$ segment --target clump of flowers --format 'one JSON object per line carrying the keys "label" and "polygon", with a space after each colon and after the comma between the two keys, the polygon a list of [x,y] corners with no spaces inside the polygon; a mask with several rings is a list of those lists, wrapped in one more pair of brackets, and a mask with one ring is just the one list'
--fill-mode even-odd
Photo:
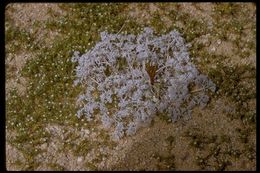
{"label": "clump of flowers", "polygon": [[77,63],[75,84],[80,84],[85,86],[85,91],[78,97],[78,101],[82,106],[77,113],[79,118],[82,114],[90,121],[94,119],[100,120],[105,128],[113,128],[113,139],[117,140],[125,135],[133,135],[140,127],[149,125],[152,119],[156,116],[158,112],[167,115],[174,122],[183,117],[187,119],[191,118],[192,109],[197,105],[205,107],[209,101],[208,90],[215,92],[216,87],[214,83],[204,75],[199,73],[195,66],[191,63],[188,51],[188,44],[186,44],[180,33],[174,30],[167,34],[160,36],[156,36],[151,28],[144,28],[143,34],[135,35],[110,34],[106,32],[101,32],[101,41],[83,55],[79,55],[79,52],[75,52],[72,61]]}

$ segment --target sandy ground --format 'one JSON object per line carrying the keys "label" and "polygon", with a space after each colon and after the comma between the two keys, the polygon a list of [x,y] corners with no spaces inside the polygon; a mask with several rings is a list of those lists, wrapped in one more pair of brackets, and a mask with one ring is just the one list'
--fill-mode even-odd
{"label": "sandy ground", "polygon": [[[190,129],[196,128],[203,129],[204,135],[226,135],[231,136],[231,144],[237,148],[241,147],[237,142],[237,136],[234,129],[243,126],[239,120],[230,121],[227,117],[225,111],[235,109],[233,105],[225,98],[217,100],[213,99],[206,109],[202,110],[194,110],[192,119],[186,122],[182,121],[172,124],[168,124],[156,118],[154,125],[148,128],[142,129],[134,136],[121,139],[115,148],[107,148],[103,146],[95,150],[91,150],[86,157],[80,157],[74,156],[70,150],[65,150],[61,151],[63,140],[67,134],[63,132],[65,128],[68,132],[72,132],[84,139],[95,140],[96,136],[95,132],[83,130],[75,130],[67,126],[47,125],[47,129],[53,135],[50,141],[40,146],[47,151],[36,158],[42,163],[36,170],[52,170],[46,163],[52,162],[61,165],[67,170],[87,170],[85,163],[94,159],[97,155],[103,154],[105,149],[108,157],[102,159],[97,165],[98,170],[158,170],[158,167],[163,170],[171,169],[165,164],[159,161],[159,157],[167,157],[174,156],[174,169],[181,170],[201,170],[194,161],[201,152],[194,149],[189,145],[190,139],[185,136],[185,132]],[[17,26],[30,30],[33,25],[33,21],[37,21],[41,22],[49,18],[48,10],[51,9],[60,16],[64,12],[55,4],[10,4],[11,9],[7,8],[6,15],[11,15]],[[230,64],[241,63],[246,63],[255,64],[256,60],[254,53],[249,59],[242,60],[235,56],[232,51],[232,43],[228,42],[224,42],[220,45],[209,34],[196,40],[199,42],[206,42],[213,39],[213,43],[208,48],[209,52],[213,50],[219,54],[223,54],[231,56]],[[183,3],[179,8],[183,11],[193,14],[198,19],[203,18],[211,25],[212,3],[199,4]],[[7,170],[18,170],[22,168],[16,166],[15,161],[19,160],[23,162],[23,155],[14,147],[7,142],[6,146]],[[156,4],[151,4],[147,6],[147,10],[140,11],[135,3],[129,6],[130,11],[129,14],[132,17],[138,17],[142,16],[142,20],[137,20],[140,22],[151,19],[151,14],[159,10]],[[29,52],[22,52],[18,55],[14,55],[14,58],[6,56],[6,63],[16,67],[17,72],[23,67],[27,59],[30,59],[34,56]],[[232,167],[227,167],[227,169],[234,170],[255,170],[255,162],[248,163],[242,159],[234,161]],[[20,78],[21,83],[13,79],[6,81],[6,88],[13,86],[18,88],[20,93],[26,93],[25,85],[27,80]],[[36,30],[40,41],[47,34],[51,40],[58,33],[50,33],[45,30]],[[174,140],[171,144],[165,140],[170,136],[174,136]],[[7,139],[16,136],[11,132],[7,131]],[[164,23],[169,24],[170,20],[165,16],[163,16]],[[254,134],[251,141],[255,142]],[[253,39],[250,34],[247,39]],[[252,105],[256,104],[253,100]],[[50,41],[47,38],[46,43]]]}

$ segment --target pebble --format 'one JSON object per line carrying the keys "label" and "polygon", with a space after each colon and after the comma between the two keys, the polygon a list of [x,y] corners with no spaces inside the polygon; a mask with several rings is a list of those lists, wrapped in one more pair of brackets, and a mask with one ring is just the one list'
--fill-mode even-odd
{"label": "pebble", "polygon": [[77,162],[82,162],[83,158],[84,157],[78,157]]}
{"label": "pebble", "polygon": [[42,150],[43,149],[46,149],[47,147],[47,143],[45,143],[41,145]]}
{"label": "pebble", "polygon": [[86,129],[85,132],[87,135],[90,134],[90,131]]}
{"label": "pebble", "polygon": [[168,143],[164,142],[163,145],[165,147],[169,146],[168,145]]}

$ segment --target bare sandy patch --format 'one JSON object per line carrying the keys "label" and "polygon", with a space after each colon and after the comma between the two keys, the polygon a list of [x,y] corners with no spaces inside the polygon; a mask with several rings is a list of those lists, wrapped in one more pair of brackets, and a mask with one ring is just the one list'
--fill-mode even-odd
{"label": "bare sandy patch", "polygon": [[[11,17],[14,21],[15,26],[30,30],[33,25],[34,22],[36,21],[43,22],[47,20],[52,17],[47,12],[51,9],[57,13],[61,15],[63,12],[58,6],[58,4],[52,3],[12,3],[7,6],[6,14],[9,15],[11,15]],[[9,8],[13,9],[12,12],[9,10],[7,9]]]}
{"label": "bare sandy patch", "polygon": [[37,161],[41,163],[37,169],[38,170],[50,170],[49,163],[54,163],[62,166],[65,170],[69,170],[73,171],[78,170],[78,171],[89,170],[90,168],[86,167],[87,163],[92,163],[96,159],[100,157],[102,152],[104,154],[105,150],[109,150],[107,148],[101,145],[101,149],[103,147],[103,150],[101,150],[99,145],[94,146],[94,145],[91,146],[88,153],[80,153],[83,155],[79,156],[74,154],[73,151],[67,148],[64,148],[64,143],[70,139],[70,135],[76,136],[77,139],[75,141],[71,141],[75,147],[81,142],[86,140],[93,144],[97,144],[98,143],[102,144],[102,140],[100,138],[99,133],[94,131],[90,129],[82,128],[78,130],[71,127],[60,125],[52,124],[48,124],[45,128],[47,132],[51,134],[51,138],[48,142],[41,145],[40,148],[46,151],[42,153],[36,157]]}
{"label": "bare sandy patch", "polygon": [[[12,3],[7,6],[6,15],[9,15],[13,21],[14,22],[14,26],[24,29],[30,33],[36,36],[36,42],[41,42],[43,41],[46,45],[47,46],[51,45],[49,44],[60,34],[56,31],[52,31],[48,29],[44,28],[44,23],[49,20],[53,20],[53,16],[49,13],[54,13],[56,17],[57,16],[60,16],[65,15],[65,12],[59,8],[59,4],[57,3]],[[40,25],[38,27],[34,26],[36,22]]]}
{"label": "bare sandy patch", "polygon": [[180,3],[180,9],[184,12],[189,14],[195,18],[199,20],[202,18],[208,21],[212,21],[213,20],[211,16],[213,8],[214,5],[211,3],[198,3],[200,4],[192,3]]}
{"label": "bare sandy patch", "polygon": [[[15,171],[20,170],[23,168],[15,163],[18,163],[16,162],[23,163],[25,162],[25,159],[22,153],[16,148],[12,146],[7,142],[6,143],[6,167],[8,171]],[[9,133],[10,137],[15,137],[15,133]]]}
{"label": "bare sandy patch", "polygon": [[[139,130],[135,136],[131,137],[126,137],[119,141],[116,148],[110,153],[112,154],[103,167],[100,167],[101,170],[158,170],[158,165],[160,165],[160,161],[155,157],[159,156],[164,157],[174,156],[175,170],[201,170],[195,162],[196,158],[200,153],[190,146],[190,139],[185,136],[185,131],[195,128],[200,129],[202,133],[206,136],[219,135],[217,136],[226,135],[230,137],[232,145],[241,148],[237,142],[237,135],[235,129],[241,127],[242,127],[241,121],[237,120],[231,120],[225,115],[231,111],[235,111],[235,106],[231,104],[228,100],[222,99],[217,100],[213,100],[211,104],[204,110],[196,109],[193,112],[192,119],[188,121],[182,121],[175,123],[167,123],[158,119],[153,126]],[[246,166],[238,160],[233,160],[232,165],[235,165],[230,170],[236,169],[239,170],[246,170],[255,166],[253,162]],[[172,145],[167,142],[168,136],[173,136],[175,140]],[[204,154],[208,152],[207,150],[203,150]]]}
{"label": "bare sandy patch", "polygon": [[143,24],[145,23],[150,24],[150,22],[154,14],[157,13],[159,14],[162,21],[164,21],[164,22],[167,27],[171,26],[171,21],[163,12],[158,6],[156,3],[142,3],[142,5],[138,3],[130,3],[126,11],[128,16],[132,18],[132,19],[136,19],[136,22],[140,23],[138,24]]}

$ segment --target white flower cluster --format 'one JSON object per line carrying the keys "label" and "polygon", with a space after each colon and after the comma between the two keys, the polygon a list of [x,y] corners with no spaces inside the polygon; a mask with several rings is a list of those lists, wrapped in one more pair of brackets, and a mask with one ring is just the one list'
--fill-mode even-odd
{"label": "white flower cluster", "polygon": [[116,141],[125,135],[123,134],[132,135],[142,126],[149,125],[154,116],[159,112],[166,114],[170,117],[173,122],[182,117],[190,119],[192,110],[197,105],[205,107],[210,98],[206,94],[208,90],[215,91],[216,85],[204,75],[200,74],[193,64],[190,61],[187,45],[181,36],[181,34],[174,30],[168,34],[157,37],[153,34],[153,30],[149,28],[144,28],[144,32],[136,36],[132,35],[109,34],[106,32],[101,32],[101,41],[97,43],[95,47],[80,56],[76,51],[71,61],[79,63],[76,69],[76,77],[75,84],[83,84],[86,88],[84,93],[80,95],[78,101],[83,103],[83,107],[78,111],[78,116],[84,115],[89,121],[95,118],[100,118],[105,128],[114,128],[113,136]]}

